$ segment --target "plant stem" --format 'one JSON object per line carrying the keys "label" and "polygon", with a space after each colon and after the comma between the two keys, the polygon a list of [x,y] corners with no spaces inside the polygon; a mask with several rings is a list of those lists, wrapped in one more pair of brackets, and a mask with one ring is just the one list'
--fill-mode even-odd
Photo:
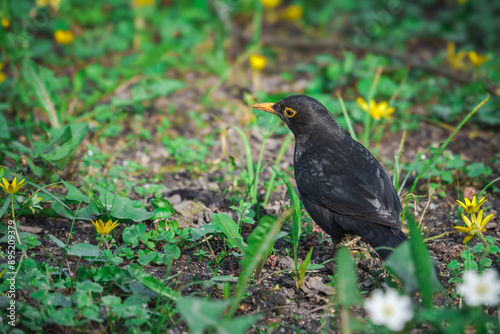
{"label": "plant stem", "polygon": [[364,130],[363,143],[366,148],[369,149],[370,131],[371,116],[370,113],[370,101],[374,99],[373,98],[375,94],[377,85],[383,70],[383,66],[379,66],[376,73],[375,77],[372,83],[368,97],[367,103],[368,105],[368,111],[366,111],[364,123]]}
{"label": "plant stem", "polygon": [[352,125],[350,118],[348,114],[343,100],[341,96],[339,91],[337,91],[337,97],[339,101],[346,123],[348,130],[352,138],[357,141],[358,140],[355,132]]}

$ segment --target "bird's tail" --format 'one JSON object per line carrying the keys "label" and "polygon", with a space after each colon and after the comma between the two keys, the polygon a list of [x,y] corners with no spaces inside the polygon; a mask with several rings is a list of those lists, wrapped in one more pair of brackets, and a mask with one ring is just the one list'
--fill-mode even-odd
{"label": "bird's tail", "polygon": [[384,261],[392,252],[392,249],[396,248],[398,245],[407,240],[406,235],[399,229],[394,228],[392,229],[385,226],[373,224],[371,228],[366,231],[365,235],[360,234],[360,236],[370,244]]}

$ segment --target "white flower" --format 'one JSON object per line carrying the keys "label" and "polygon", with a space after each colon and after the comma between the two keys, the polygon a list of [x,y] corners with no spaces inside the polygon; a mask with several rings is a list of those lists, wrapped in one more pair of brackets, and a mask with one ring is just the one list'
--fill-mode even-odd
{"label": "white flower", "polygon": [[392,331],[399,331],[403,329],[406,322],[412,319],[413,315],[412,305],[410,297],[406,296],[400,296],[397,290],[388,287],[385,292],[379,289],[372,292],[370,297],[365,300],[364,306],[371,320],[378,325],[384,325]]}
{"label": "white flower", "polygon": [[486,305],[497,305],[499,300],[498,297],[500,290],[500,281],[496,272],[492,270],[486,270],[481,274],[471,270],[469,270],[464,273],[463,279],[463,283],[457,286],[457,292],[461,294],[467,304],[471,306]]}

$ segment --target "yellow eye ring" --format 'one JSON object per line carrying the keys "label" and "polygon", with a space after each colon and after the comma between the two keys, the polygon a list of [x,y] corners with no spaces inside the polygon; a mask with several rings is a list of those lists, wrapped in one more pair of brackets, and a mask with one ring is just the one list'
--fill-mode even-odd
{"label": "yellow eye ring", "polygon": [[295,116],[296,112],[296,111],[288,107],[286,107],[284,111],[285,115],[290,118],[294,116]]}

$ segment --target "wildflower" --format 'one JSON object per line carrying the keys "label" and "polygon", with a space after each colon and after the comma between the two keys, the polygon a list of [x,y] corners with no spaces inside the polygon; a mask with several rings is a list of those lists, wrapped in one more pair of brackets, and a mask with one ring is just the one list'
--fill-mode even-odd
{"label": "wildflower", "polygon": [[479,54],[474,51],[469,51],[468,53],[469,59],[474,67],[480,67],[483,63],[488,61],[490,59],[488,56],[482,55]]}
{"label": "wildflower", "polygon": [[0,83],[1,83],[6,80],[6,75],[2,72],[1,71],[3,68],[3,63],[0,63]]}
{"label": "wildflower", "polygon": [[371,100],[369,104],[362,98],[358,97],[356,100],[357,104],[361,107],[362,110],[369,112],[371,117],[379,121],[382,118],[389,118],[391,114],[395,112],[395,107],[389,107],[387,102],[383,101],[377,104],[374,100]]}
{"label": "wildflower", "polygon": [[1,25],[4,26],[2,27],[6,29],[10,27],[10,20],[7,18],[2,18],[1,21]]}
{"label": "wildflower", "polygon": [[301,6],[297,5],[289,5],[284,9],[283,14],[283,18],[288,21],[295,21],[301,18],[303,13],[303,9]]}
{"label": "wildflower", "polygon": [[454,43],[450,42],[448,43],[447,44],[447,58],[450,65],[453,69],[458,70],[465,70],[466,68],[464,61],[466,55],[466,51],[461,51],[457,53],[455,53],[455,51],[456,47]]}
{"label": "wildflower", "polygon": [[19,185],[17,182],[17,177],[14,177],[12,183],[10,183],[4,178],[2,178],[3,184],[0,184],[0,187],[2,187],[6,193],[10,194],[14,194],[18,192],[19,189],[23,186],[25,181],[24,179],[19,182]]}
{"label": "wildflower", "polygon": [[483,216],[483,209],[477,214],[472,214],[471,220],[466,216],[462,212],[462,218],[466,225],[466,227],[460,226],[454,226],[454,228],[460,231],[469,234],[463,239],[463,244],[467,243],[476,235],[482,236],[482,232],[486,232],[485,225],[493,218],[494,214],[489,215],[483,219],[482,214]]}
{"label": "wildflower", "polygon": [[42,202],[43,198],[38,196],[32,196],[31,199],[30,203],[29,208],[32,212],[34,215],[36,212],[35,208],[36,209],[42,210],[43,209],[41,205],[39,204]]}
{"label": "wildflower", "polygon": [[267,59],[265,56],[254,54],[252,54],[249,59],[250,65],[254,71],[260,71],[264,69],[266,65]]}
{"label": "wildflower", "polygon": [[136,5],[139,7],[149,6],[153,4],[154,4],[154,0],[135,0]]}
{"label": "wildflower", "polygon": [[396,289],[389,288],[384,292],[379,289],[372,292],[370,297],[365,300],[364,306],[371,320],[378,325],[384,325],[392,331],[399,331],[403,329],[406,322],[412,319],[413,315],[411,300],[409,296],[400,296]]}
{"label": "wildflower", "polygon": [[44,7],[48,5],[53,9],[56,10],[58,10],[61,2],[61,0],[36,0],[36,5],[39,7]]}
{"label": "wildflower", "polygon": [[462,207],[465,211],[467,213],[477,213],[477,212],[482,204],[488,200],[484,197],[482,197],[477,203],[476,200],[476,195],[474,195],[471,202],[468,198],[464,198],[464,202],[462,202],[458,200],[456,200],[457,204]]}
{"label": "wildflower", "polygon": [[72,32],[68,30],[58,30],[54,33],[54,37],[56,41],[60,44],[65,45],[67,45],[73,42],[74,38],[74,36]]}
{"label": "wildflower", "polygon": [[464,274],[463,279],[463,283],[457,286],[457,292],[461,294],[467,304],[471,306],[488,305],[497,305],[499,300],[498,296],[500,292],[500,280],[498,279],[498,275],[494,270],[488,269],[481,274],[471,270],[467,270]]}
{"label": "wildflower", "polygon": [[262,4],[265,8],[271,9],[276,7],[277,6],[281,3],[281,0],[260,0]]}
{"label": "wildflower", "polygon": [[104,236],[107,235],[115,228],[119,225],[117,222],[118,221],[112,222],[111,218],[105,225],[104,222],[100,219],[96,221],[97,222],[91,221],[95,227],[97,232],[102,235]]}

